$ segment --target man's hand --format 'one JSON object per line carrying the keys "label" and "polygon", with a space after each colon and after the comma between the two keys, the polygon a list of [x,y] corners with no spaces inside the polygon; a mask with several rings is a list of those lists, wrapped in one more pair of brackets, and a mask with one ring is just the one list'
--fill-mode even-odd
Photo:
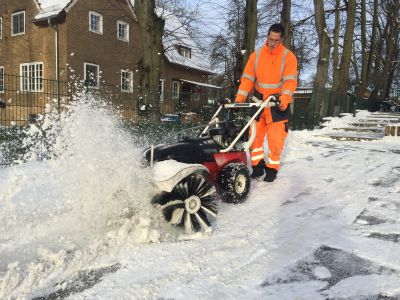
{"label": "man's hand", "polygon": [[222,99],[220,99],[219,102],[220,105],[230,104],[231,103],[230,99],[226,98]]}
{"label": "man's hand", "polygon": [[282,94],[279,98],[279,110],[284,111],[285,111],[290,103],[290,100],[286,97],[282,97]]}

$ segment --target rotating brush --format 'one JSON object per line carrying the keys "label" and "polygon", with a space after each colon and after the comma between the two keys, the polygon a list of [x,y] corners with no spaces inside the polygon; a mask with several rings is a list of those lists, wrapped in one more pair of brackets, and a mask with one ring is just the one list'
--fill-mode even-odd
{"label": "rotating brush", "polygon": [[217,211],[217,203],[215,197],[215,187],[202,175],[198,173],[194,173],[180,181],[170,193],[164,193],[159,195],[153,199],[153,203],[159,204],[166,220],[173,225],[184,226],[186,233],[192,233],[202,230],[206,232],[211,232],[211,225],[208,219],[208,216],[216,217]]}

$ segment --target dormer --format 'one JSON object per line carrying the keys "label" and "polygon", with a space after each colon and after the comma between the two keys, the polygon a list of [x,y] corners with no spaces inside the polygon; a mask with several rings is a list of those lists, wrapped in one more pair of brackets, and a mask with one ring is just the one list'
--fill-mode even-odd
{"label": "dormer", "polygon": [[186,58],[190,58],[189,59],[192,57],[191,48],[184,46],[180,45],[176,45],[176,47],[180,55]]}

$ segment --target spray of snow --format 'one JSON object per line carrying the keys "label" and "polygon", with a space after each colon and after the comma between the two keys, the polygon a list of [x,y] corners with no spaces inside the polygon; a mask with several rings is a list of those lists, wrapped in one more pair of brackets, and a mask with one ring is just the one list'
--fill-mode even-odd
{"label": "spray of snow", "polygon": [[89,264],[93,258],[117,248],[116,246],[160,241],[160,233],[157,229],[160,220],[149,202],[155,191],[151,183],[149,171],[140,167],[141,149],[134,144],[134,138],[123,130],[119,119],[106,102],[91,95],[82,93],[77,95],[72,103],[63,109],[60,114],[49,105],[46,115],[35,124],[28,127],[23,144],[27,152],[15,163],[19,164],[2,172],[0,195],[0,298],[9,297],[29,297],[32,287],[48,286],[49,282],[57,283],[58,273],[65,272],[71,274]]}

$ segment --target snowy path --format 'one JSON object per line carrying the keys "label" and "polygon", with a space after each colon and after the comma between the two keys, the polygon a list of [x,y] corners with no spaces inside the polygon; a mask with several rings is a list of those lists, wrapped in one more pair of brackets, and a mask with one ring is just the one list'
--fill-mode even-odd
{"label": "snowy path", "polygon": [[[191,240],[184,240],[178,231],[167,227],[159,217],[148,217],[149,207],[137,218],[129,216],[119,221],[114,220],[113,226],[95,230],[94,237],[82,232],[85,243],[74,240],[74,245],[67,247],[68,243],[46,244],[57,239],[60,234],[69,235],[57,227],[53,230],[41,228],[40,232],[48,236],[38,241],[32,240],[25,243],[29,251],[28,266],[21,263],[25,258],[12,254],[11,250],[19,248],[21,241],[10,236],[6,242],[0,238],[0,258],[7,252],[7,262],[1,263],[0,276],[0,298],[26,298],[43,297],[50,300],[56,296],[74,299],[380,299],[400,299],[400,138],[390,138],[360,142],[352,141],[336,141],[320,135],[331,133],[334,126],[344,127],[354,120],[350,117],[332,120],[332,124],[322,130],[291,132],[286,147],[283,166],[276,183],[253,182],[249,199],[240,205],[221,204],[212,236],[197,236]],[[14,189],[25,190],[16,181],[15,172],[0,170],[0,191],[9,193],[0,200],[0,208],[10,204],[17,193]],[[22,227],[7,225],[4,214],[0,213],[0,222],[20,233]],[[56,221],[67,222],[71,215],[59,215],[55,212]],[[159,233],[161,243],[139,243],[150,240]],[[46,223],[31,221],[32,228],[45,227]],[[26,213],[33,204],[29,203],[16,212]],[[369,114],[362,112],[360,118],[367,118]],[[46,249],[36,254],[39,246]],[[13,261],[20,261],[20,268]]]}

